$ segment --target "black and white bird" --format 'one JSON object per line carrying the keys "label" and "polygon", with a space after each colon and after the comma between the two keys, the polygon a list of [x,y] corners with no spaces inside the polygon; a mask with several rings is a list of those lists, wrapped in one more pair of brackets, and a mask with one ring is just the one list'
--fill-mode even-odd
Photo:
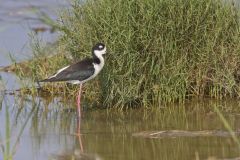
{"label": "black and white bird", "polygon": [[61,69],[60,69],[53,75],[46,79],[45,79],[38,82],[58,82],[63,81],[74,84],[80,84],[80,87],[77,98],[78,111],[78,115],[80,118],[81,114],[81,109],[80,105],[82,88],[82,84],[92,79],[97,76],[102,69],[104,65],[104,58],[103,56],[106,52],[106,46],[102,43],[97,43],[92,49],[92,58],[87,58],[74,64],[66,66]]}

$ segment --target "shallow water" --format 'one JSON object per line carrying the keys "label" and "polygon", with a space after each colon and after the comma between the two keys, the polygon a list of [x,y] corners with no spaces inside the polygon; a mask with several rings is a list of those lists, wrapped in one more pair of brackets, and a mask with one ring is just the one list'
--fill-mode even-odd
{"label": "shallow water", "polygon": [[[75,159],[88,160],[96,159],[101,160],[166,160],[211,159],[232,159],[240,157],[239,147],[230,136],[197,136],[193,137],[188,135],[184,136],[173,136],[154,138],[139,136],[132,136],[143,131],[170,131],[174,130],[189,131],[217,131],[222,132],[226,131],[224,124],[216,113],[213,107],[217,107],[225,116],[233,130],[239,131],[240,127],[240,105],[238,100],[231,100],[217,101],[204,99],[198,100],[193,100],[183,105],[177,104],[166,106],[159,106],[152,109],[134,109],[122,112],[115,110],[89,110],[85,107],[81,120],[77,119],[75,105],[73,102],[62,100],[62,97],[55,97],[52,101],[43,97],[20,96],[11,94],[11,91],[17,89],[21,86],[21,81],[11,73],[0,73],[0,160],[10,158],[23,160],[42,160],[46,159],[55,160],[71,160]],[[67,6],[67,2],[54,0],[34,1],[21,0],[21,1],[10,0],[1,2],[0,11],[0,67],[13,63],[9,57],[9,52],[18,61],[26,60],[31,58],[31,50],[29,46],[29,38],[28,34],[33,27],[49,27],[36,20],[38,11],[40,10],[45,12],[56,18],[56,12],[59,8]],[[57,38],[57,34],[53,34],[48,31],[37,35],[43,41],[52,42]],[[8,94],[4,94],[6,89]]]}
{"label": "shallow water", "polygon": [[[239,130],[240,115],[233,109],[240,106],[232,101],[226,102],[218,102],[210,101],[203,103],[199,101],[192,102],[187,105],[176,105],[148,110],[136,109],[129,110],[125,112],[121,112],[114,110],[84,110],[82,119],[78,121],[74,110],[69,109],[71,106],[58,103],[51,103],[46,107],[46,103],[44,99],[40,98],[32,101],[31,97],[21,97],[5,96],[0,113],[1,137],[1,145],[6,146],[9,141],[12,150],[16,150],[14,154],[14,159],[97,159],[114,160],[165,159],[179,159],[183,160],[190,159],[207,159],[214,156],[216,159],[233,158],[239,157],[239,149],[230,136],[201,136],[193,137],[189,136],[175,137],[151,138],[138,136],[133,136],[133,134],[145,131],[160,131],[171,130],[200,131],[211,130],[226,131],[225,127],[215,112],[213,112],[213,107],[217,106],[221,109],[228,106],[232,110],[224,114],[227,119],[234,130]],[[10,138],[5,138],[7,128],[10,128]],[[15,142],[17,145],[16,149],[13,149]],[[9,119],[10,123],[6,123]],[[77,136],[80,132],[81,136]]]}

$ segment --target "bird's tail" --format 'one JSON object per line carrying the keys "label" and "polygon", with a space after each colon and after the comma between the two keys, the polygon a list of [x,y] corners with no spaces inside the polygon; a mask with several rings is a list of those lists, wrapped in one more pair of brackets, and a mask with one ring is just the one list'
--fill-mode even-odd
{"label": "bird's tail", "polygon": [[54,82],[65,81],[61,79],[60,79],[55,76],[50,76],[52,77],[49,77],[45,79],[38,81],[41,82]]}
{"label": "bird's tail", "polygon": [[48,79],[44,79],[37,82],[52,82],[57,81],[53,78],[46,78]]}
{"label": "bird's tail", "polygon": [[44,80],[40,80],[37,82],[48,82],[50,80],[46,79],[42,79]]}

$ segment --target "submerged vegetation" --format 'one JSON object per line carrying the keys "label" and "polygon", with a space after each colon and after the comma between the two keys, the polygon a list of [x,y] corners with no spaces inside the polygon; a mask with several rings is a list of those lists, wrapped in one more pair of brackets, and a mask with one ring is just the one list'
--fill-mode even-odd
{"label": "submerged vegetation", "polygon": [[[87,84],[85,97],[94,97],[99,102],[105,106],[116,106],[120,107],[137,105],[144,106],[157,106],[163,103],[170,102],[183,102],[190,97],[207,96],[209,97],[220,98],[228,96],[233,97],[239,97],[240,89],[239,85],[240,79],[239,67],[240,63],[240,59],[239,12],[233,4],[225,3],[220,0],[148,0],[126,1],[120,0],[114,1],[110,0],[89,1],[76,1],[72,6],[72,10],[62,14],[60,23],[54,23],[46,19],[45,21],[62,32],[58,44],[61,54],[66,53],[75,60],[80,59],[88,55],[92,45],[98,41],[106,43],[108,51],[105,68],[98,79]],[[37,60],[31,65],[36,78],[44,78],[58,69],[71,60],[66,60],[66,56],[57,56],[57,58],[50,59],[43,63]],[[67,89],[69,93],[73,89]]]}

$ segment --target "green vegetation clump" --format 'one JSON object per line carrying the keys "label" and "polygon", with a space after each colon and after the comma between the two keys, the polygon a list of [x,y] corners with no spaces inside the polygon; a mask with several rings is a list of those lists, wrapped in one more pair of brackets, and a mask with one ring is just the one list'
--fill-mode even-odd
{"label": "green vegetation clump", "polygon": [[[98,80],[99,91],[98,97],[105,106],[116,106],[120,107],[137,105],[142,106],[157,106],[163,103],[172,102],[183,102],[187,97],[202,96],[208,96],[217,98],[221,98],[227,96],[239,96],[240,91],[239,78],[240,52],[239,19],[239,13],[234,5],[218,0],[127,0],[88,0],[86,1],[78,1],[73,4],[73,8],[70,12],[63,14],[61,23],[55,26],[63,32],[60,38],[60,44],[64,45],[64,50],[68,51],[74,59],[80,59],[87,56],[93,44],[97,42],[102,42],[106,43],[108,51],[106,59],[106,64]],[[92,89],[85,92],[89,95],[97,89]]]}

